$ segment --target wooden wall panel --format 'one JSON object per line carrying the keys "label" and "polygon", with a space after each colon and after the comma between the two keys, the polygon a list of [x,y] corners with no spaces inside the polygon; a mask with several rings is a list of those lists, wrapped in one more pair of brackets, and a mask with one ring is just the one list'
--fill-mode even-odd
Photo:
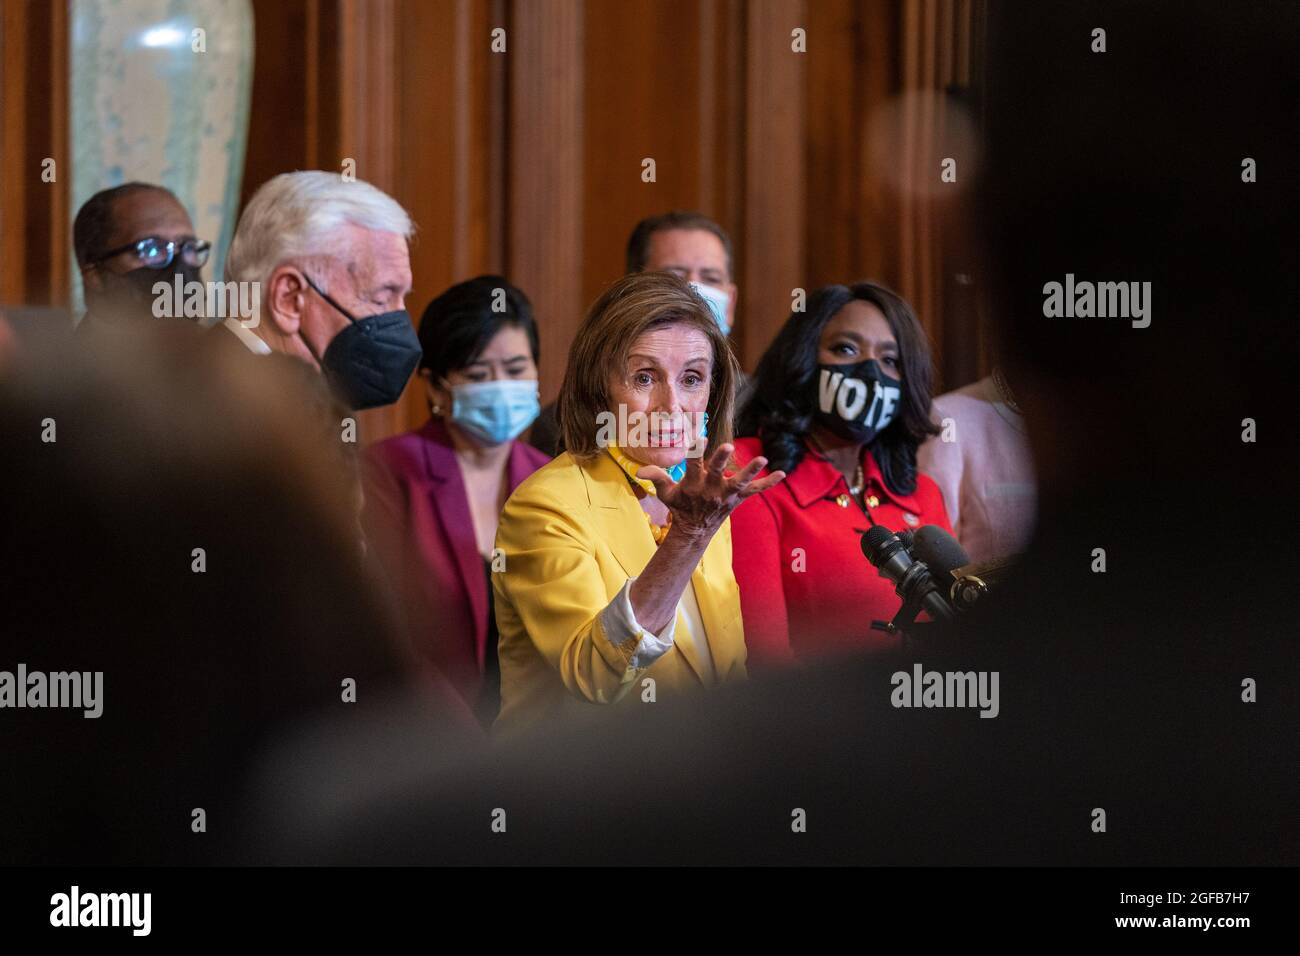
{"label": "wooden wall panel", "polygon": [[[397,84],[401,61],[398,51],[397,0],[339,0],[337,7],[338,28],[333,37],[338,55],[337,115],[340,127],[335,161],[322,163],[324,169],[340,169],[345,161],[354,160],[356,176],[396,197],[398,190],[397,160],[401,127],[398,121]],[[368,440],[398,433],[407,427],[407,405],[416,389],[409,383],[404,397],[393,405],[360,412],[358,418],[363,437]],[[322,98],[322,111],[333,112],[330,102]]]}
{"label": "wooden wall panel", "polygon": [[28,196],[35,191],[29,175],[24,175],[27,111],[24,105],[27,80],[26,10],[19,5],[7,3],[0,7],[0,109],[0,163],[6,174],[0,178],[0,278],[0,303],[20,303],[24,301],[26,289],[25,267],[26,257],[24,234]]}
{"label": "wooden wall panel", "polygon": [[46,241],[42,253],[47,259],[48,302],[52,305],[67,305],[69,300],[69,278],[73,263],[70,206],[71,168],[68,123],[64,110],[70,96],[69,39],[68,11],[66,4],[56,3],[49,6],[45,37],[48,45],[41,51],[49,84],[48,99],[36,98],[34,104],[45,121],[44,131],[49,145],[48,157],[55,159],[61,173],[58,182],[47,186],[49,200]]}
{"label": "wooden wall panel", "polygon": [[397,157],[402,127],[398,124],[397,97],[398,72],[403,64],[398,52],[397,0],[340,0],[337,42],[340,78],[338,111],[341,121],[339,149],[343,157],[356,159],[357,176],[390,193],[395,191],[397,183]]}
{"label": "wooden wall panel", "polygon": [[[898,198],[872,161],[868,127],[873,116],[900,88],[897,54],[898,23],[894,4],[859,0],[821,0],[808,6],[810,46],[807,56],[806,154],[808,166],[805,194],[807,248],[805,266],[809,288],[870,278],[896,287],[899,281]],[[845,83],[846,71],[852,75],[852,83]]]}
{"label": "wooden wall panel", "polygon": [[[628,235],[639,219],[673,209],[697,210],[717,220],[733,237],[737,247],[736,272],[743,276],[745,251],[741,233],[745,139],[744,4],[738,0],[634,0],[617,3],[602,0],[587,5],[584,83],[585,170],[583,179],[585,237],[582,309],[625,270],[625,251]],[[655,159],[655,182],[642,181],[643,159]],[[736,326],[742,331],[747,321],[743,297]]]}
{"label": "wooden wall panel", "polygon": [[[71,235],[68,209],[71,175],[68,135],[68,18],[65,4],[6,0],[0,10],[0,163],[5,175],[0,176],[0,304],[59,306],[69,305],[69,277],[72,266]],[[54,181],[43,181],[44,160],[54,159]]]}
{"label": "wooden wall panel", "polygon": [[855,229],[861,234],[858,247],[857,276],[881,280],[895,289],[900,285],[902,251],[897,240],[899,229],[899,204],[897,195],[871,160],[871,146],[867,134],[867,123],[871,115],[900,91],[901,84],[898,47],[902,29],[897,4],[881,0],[867,0],[860,3],[860,56],[855,77],[859,91],[860,112],[855,127],[858,133],[858,150]]}
{"label": "wooden wall panel", "polygon": [[[586,254],[580,308],[594,300],[625,268],[625,244],[633,225],[644,217],[677,208],[702,207],[701,139],[703,110],[702,81],[702,42],[699,6],[691,0],[625,0],[619,3],[593,2],[586,6],[585,30],[588,40],[584,48],[585,131],[584,176]],[[642,181],[642,162],[647,158],[655,160],[655,182]]]}
{"label": "wooden wall panel", "polygon": [[[970,46],[973,22],[983,3],[954,0],[902,0],[902,29],[897,45],[901,56],[901,88],[907,96],[901,114],[903,151],[899,195],[899,290],[913,305],[927,330],[935,352],[938,390],[946,390],[966,384],[988,371],[981,355],[977,302],[978,284],[966,228],[964,202],[976,168],[978,148],[972,114],[962,112],[972,105],[969,93]],[[956,160],[957,183],[939,183],[940,163],[947,157]]]}
{"label": "wooden wall panel", "polygon": [[[970,0],[382,0],[289,0],[300,5],[320,40],[306,95],[321,111],[307,131],[309,158],[334,163],[329,124],[338,124],[337,145],[352,123],[387,138],[393,192],[413,213],[421,230],[413,251],[415,318],[432,296],[456,280],[499,269],[533,298],[542,328],[542,392],[548,400],[558,391],[570,340],[588,305],[622,271],[626,236],[638,218],[672,208],[694,208],[714,217],[733,234],[741,297],[735,341],[743,365],[750,370],[789,312],[791,290],[866,277],[882,280],[909,296],[940,347],[955,273],[945,269],[955,232],[943,230],[941,210],[910,185],[929,174],[941,130],[934,106],[908,113],[882,169],[868,129],[870,119],[907,89],[938,89],[970,72]],[[385,41],[393,46],[395,118],[388,133],[354,104],[375,102],[362,85],[386,82],[358,68],[381,57]],[[404,402],[381,423],[373,415],[369,435],[417,424],[424,414],[422,398],[410,389]],[[972,378],[978,359],[944,360],[948,378]],[[489,53],[489,32],[494,25],[507,27],[508,53]],[[808,53],[793,53],[789,35],[796,26],[808,31]],[[642,182],[642,159],[656,160],[656,182]],[[342,85],[341,107],[331,110],[330,81]],[[977,352],[977,339],[957,334],[963,350]],[[372,113],[387,117],[386,93]]]}
{"label": "wooden wall panel", "polygon": [[[278,173],[296,169],[316,167],[315,138],[309,128],[315,126],[320,111],[313,107],[316,98],[315,65],[319,43],[315,0],[254,0],[254,64],[247,152],[241,190],[241,210],[258,187]],[[283,53],[279,56],[264,55],[265,47],[272,43]]]}
{"label": "wooden wall panel", "polygon": [[538,317],[541,346],[541,387],[544,402],[555,397],[563,375],[567,351],[585,303],[582,283],[584,254],[584,198],[589,195],[584,168],[584,24],[586,4],[578,0],[533,0],[512,5],[509,16],[508,119],[508,191],[506,249],[507,277],[529,295]]}
{"label": "wooden wall panel", "polygon": [[739,354],[745,368],[751,370],[790,312],[792,290],[808,284],[804,266],[805,214],[803,199],[805,161],[804,136],[806,116],[804,94],[807,54],[793,52],[791,31],[806,24],[804,4],[798,0],[753,0],[746,6],[747,18],[745,193],[743,237],[745,270],[740,283],[744,306],[744,326],[739,335]]}
{"label": "wooden wall panel", "polygon": [[414,289],[408,305],[416,321],[426,304],[468,266],[464,261],[470,242],[456,239],[467,216],[464,204],[457,201],[458,192],[469,189],[462,166],[465,147],[459,140],[458,120],[468,106],[458,108],[456,97],[432,95],[435,90],[455,91],[459,73],[467,57],[460,36],[463,3],[415,1],[402,3],[398,135],[400,139],[395,194],[415,218],[418,231],[411,249]]}
{"label": "wooden wall panel", "polygon": [[[450,285],[499,266],[500,253],[492,249],[488,189],[500,190],[500,184],[491,182],[489,103],[489,4],[480,0],[403,0],[398,10],[398,73],[395,127],[395,184],[392,192],[414,217],[418,229],[411,250],[414,286],[407,305],[416,324],[428,303]],[[422,388],[413,382],[400,405],[401,428],[415,427],[427,418],[428,409]]]}
{"label": "wooden wall panel", "polygon": [[[958,215],[906,185],[927,175],[944,138],[942,110],[914,108],[884,169],[873,155],[872,117],[906,90],[950,88],[978,109],[982,0],[253,0],[257,48],[244,198],[275,173],[302,168],[338,169],[344,156],[357,160],[359,175],[392,193],[415,218],[413,318],[447,285],[482,272],[500,271],[531,295],[541,323],[543,395],[551,399],[558,389],[572,335],[591,300],[622,270],[625,239],[637,218],[676,207],[701,209],[733,233],[740,295],[736,342],[742,364],[751,369],[790,309],[790,289],[864,277],[880,278],[911,297],[938,347],[937,362],[949,387],[971,380],[987,367],[977,313],[979,284]],[[56,187],[41,185],[33,164],[52,151],[66,163],[66,6],[4,0],[0,32],[3,79],[0,160],[11,174],[0,180],[0,301],[62,302],[70,253],[65,169]],[[417,388],[393,408],[364,416],[363,433],[369,440],[420,424],[426,412]],[[808,32],[808,53],[790,50],[790,31],[799,25]],[[508,52],[490,52],[490,30],[506,27]],[[641,160],[656,159],[656,183],[641,182]]]}
{"label": "wooden wall panel", "polygon": [[[730,234],[737,245],[735,269],[737,277],[743,273],[745,262],[741,234],[744,194],[745,88],[745,0],[702,0],[700,7],[700,26],[702,39],[701,78],[700,148],[698,162],[700,169],[700,192],[698,208],[716,219]],[[742,301],[737,317],[737,322],[744,322]]]}
{"label": "wooden wall panel", "polygon": [[855,0],[823,0],[808,5],[806,18],[810,41],[807,64],[805,144],[807,175],[804,197],[807,227],[806,268],[808,288],[857,279],[865,258],[865,247],[881,245],[861,223],[862,154],[860,146],[867,103],[862,83],[844,84],[845,65],[856,64],[860,71],[866,44],[863,23]]}
{"label": "wooden wall panel", "polygon": [[[948,387],[957,387],[987,375],[997,360],[990,339],[989,318],[983,300],[986,293],[978,260],[977,234],[971,208],[972,190],[963,191],[947,211],[939,256],[943,265],[942,308],[941,318],[944,336],[937,363],[941,380]],[[951,39],[954,59],[948,85],[950,99],[965,110],[976,135],[973,144],[979,150],[978,125],[983,110],[978,72],[982,67],[983,18],[986,14],[986,4],[981,0],[955,0]],[[971,156],[967,156],[967,175],[971,175]]]}
{"label": "wooden wall panel", "polygon": [[[917,97],[904,102],[900,142],[900,224],[899,239],[901,251],[898,291],[909,300],[934,340],[936,331],[931,324],[932,317],[937,314],[933,270],[934,222],[923,182],[938,176],[938,164],[932,141],[934,116],[932,99]],[[902,38],[902,68],[904,89],[922,89],[926,78],[934,75],[936,0],[903,0],[904,30]]]}
{"label": "wooden wall panel", "polygon": [[[953,154],[963,183],[971,178],[974,158],[950,124],[953,107],[979,108],[972,95],[971,63],[978,40],[974,27],[984,5],[978,0],[823,0],[809,5],[810,39],[807,94],[806,269],[810,287],[868,277],[890,285],[911,302],[932,343],[940,387],[957,387],[987,372],[976,304],[978,282],[960,202],[963,190],[939,185],[940,159]],[[846,64],[853,64],[853,83],[845,83]]]}

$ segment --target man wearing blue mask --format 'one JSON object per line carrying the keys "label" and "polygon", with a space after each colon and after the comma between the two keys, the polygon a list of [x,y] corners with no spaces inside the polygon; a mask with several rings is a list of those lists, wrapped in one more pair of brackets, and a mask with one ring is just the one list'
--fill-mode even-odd
{"label": "man wearing blue mask", "polygon": [[413,228],[409,215],[395,200],[365,181],[346,181],[335,172],[300,171],[278,175],[259,188],[241,216],[226,262],[226,281],[256,284],[258,307],[251,317],[229,316],[222,325],[256,354],[277,351],[290,354],[321,370],[353,409],[364,409],[390,404],[398,399],[419,361],[422,350],[404,303],[412,285],[408,244]]}
{"label": "man wearing blue mask", "polygon": [[[724,335],[729,335],[735,326],[738,288],[734,280],[734,254],[730,236],[719,224],[698,212],[674,210],[664,214],[648,217],[637,223],[629,237],[626,253],[626,274],[660,271],[671,272],[686,280],[705,301]],[[529,436],[529,443],[553,457],[558,452],[559,433],[553,403],[543,409]],[[741,378],[736,402],[738,408],[748,390],[748,380]]]}
{"label": "man wearing blue mask", "polygon": [[734,281],[732,244],[729,236],[717,223],[698,213],[674,211],[661,215],[647,218],[638,223],[629,238],[626,265],[628,274],[645,271],[669,271],[688,281],[708,304],[724,335],[729,335],[735,324],[735,307],[738,289]]}

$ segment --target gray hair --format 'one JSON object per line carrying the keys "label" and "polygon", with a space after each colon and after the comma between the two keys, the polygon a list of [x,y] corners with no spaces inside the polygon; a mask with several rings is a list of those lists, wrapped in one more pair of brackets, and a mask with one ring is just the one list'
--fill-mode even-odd
{"label": "gray hair", "polygon": [[373,230],[396,233],[409,239],[415,229],[409,214],[392,197],[365,181],[343,179],[339,173],[313,170],[279,174],[260,186],[241,215],[225,263],[225,281],[265,283],[279,265],[296,260],[339,257],[344,253],[337,234],[342,226],[350,224]]}

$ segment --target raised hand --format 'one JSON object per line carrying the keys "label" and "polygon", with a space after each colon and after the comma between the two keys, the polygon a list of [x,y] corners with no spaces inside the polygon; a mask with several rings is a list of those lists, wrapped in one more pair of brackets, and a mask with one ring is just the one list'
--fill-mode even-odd
{"label": "raised hand", "polygon": [[[767,458],[757,457],[736,474],[727,477],[723,471],[734,449],[730,443],[722,445],[705,458],[704,454],[687,459],[686,472],[681,481],[674,483],[664,470],[655,466],[646,466],[639,470],[638,477],[653,482],[658,497],[671,513],[673,528],[678,532],[709,539],[731,513],[745,498],[774,486],[784,479],[785,473],[779,470],[755,482],[755,477],[767,464]],[[707,451],[707,438],[700,438],[702,452]]]}

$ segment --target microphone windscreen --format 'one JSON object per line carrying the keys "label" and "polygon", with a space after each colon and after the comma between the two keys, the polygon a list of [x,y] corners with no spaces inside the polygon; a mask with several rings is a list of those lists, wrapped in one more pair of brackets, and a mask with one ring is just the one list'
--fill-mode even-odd
{"label": "microphone windscreen", "polygon": [[913,551],[915,558],[925,564],[932,573],[947,573],[970,563],[970,559],[957,540],[941,528],[931,525],[924,525],[915,532]]}
{"label": "microphone windscreen", "polygon": [[895,535],[882,525],[873,525],[863,536],[861,540],[861,548],[865,557],[874,564],[878,564],[879,553],[882,546]]}

